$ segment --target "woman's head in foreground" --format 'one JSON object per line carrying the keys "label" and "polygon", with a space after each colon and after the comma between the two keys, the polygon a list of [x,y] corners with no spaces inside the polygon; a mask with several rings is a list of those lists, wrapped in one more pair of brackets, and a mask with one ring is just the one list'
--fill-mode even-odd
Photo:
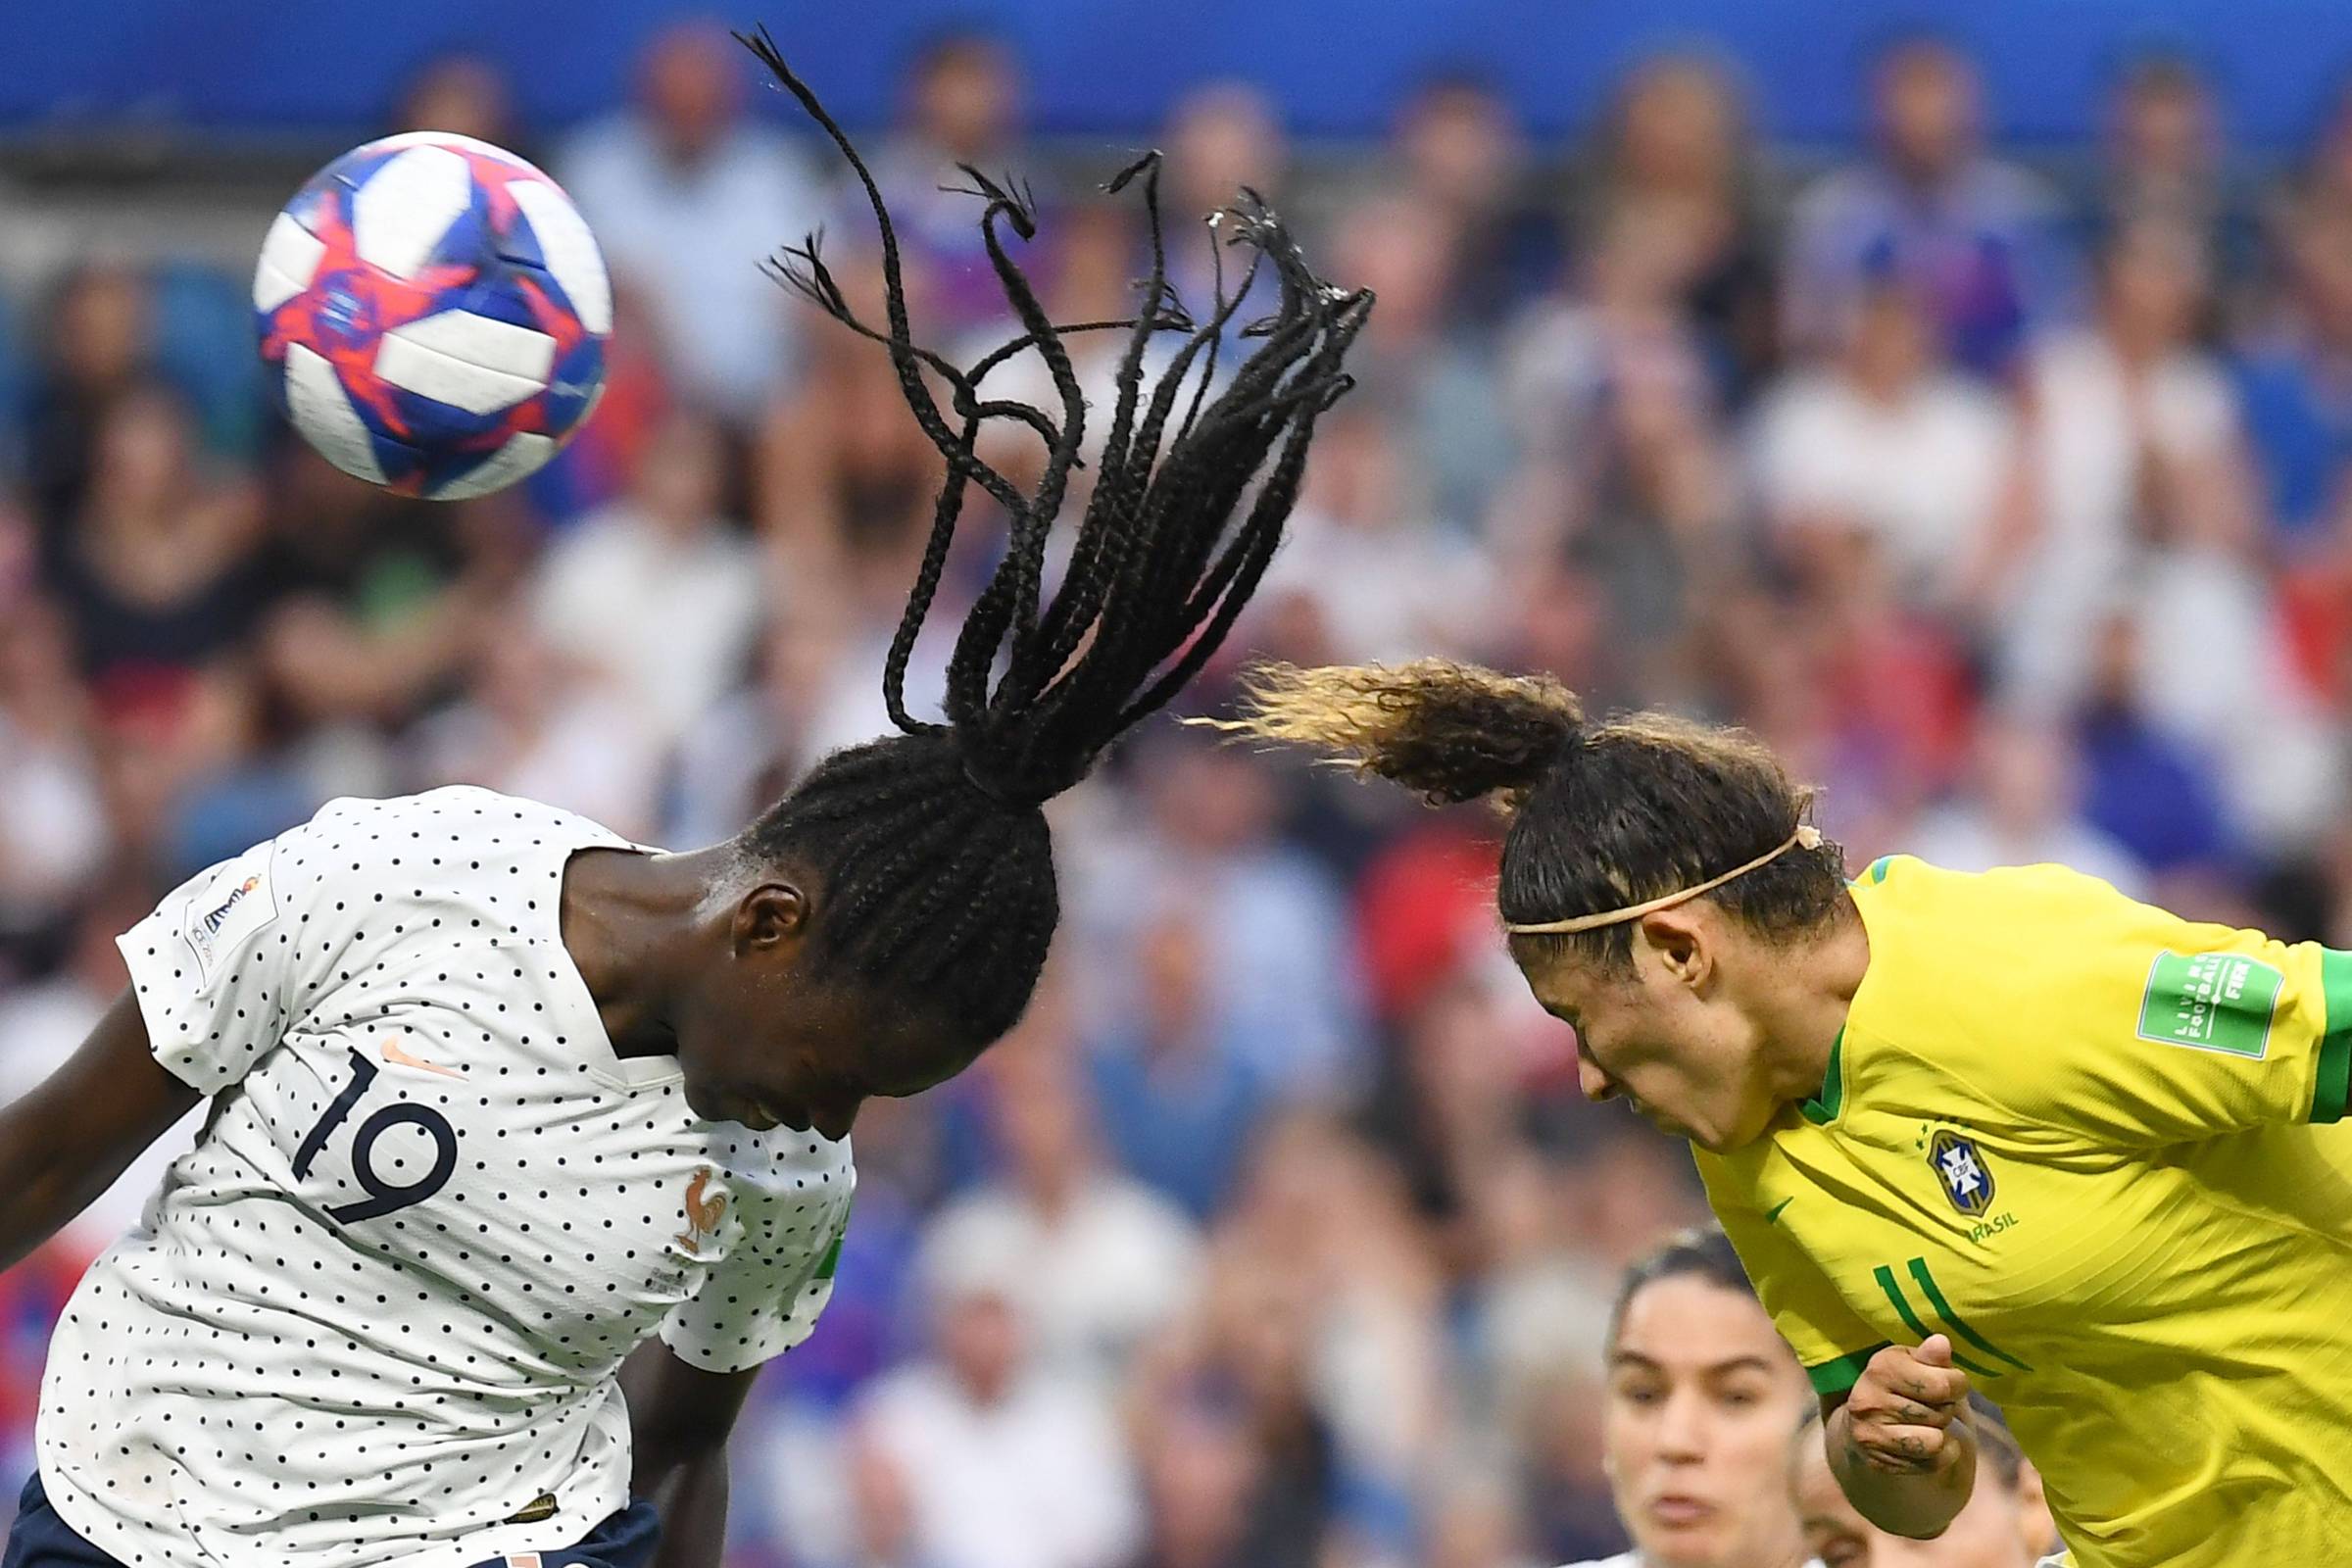
{"label": "woman's head in foreground", "polygon": [[1779,1568],[1796,1559],[1797,1526],[1787,1484],[1790,1432],[1814,1401],[1801,1370],[1757,1300],[1727,1239],[1712,1227],[1682,1233],[1631,1267],[1621,1288],[1608,1335],[1604,1459],[1619,1515],[1647,1568]]}

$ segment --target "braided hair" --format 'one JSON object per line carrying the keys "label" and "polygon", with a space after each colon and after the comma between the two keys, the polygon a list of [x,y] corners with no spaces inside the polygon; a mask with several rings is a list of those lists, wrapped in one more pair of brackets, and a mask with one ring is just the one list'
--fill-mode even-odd
{"label": "braided hair", "polygon": [[[1342,361],[1372,307],[1370,292],[1338,290],[1312,274],[1285,225],[1252,190],[1209,222],[1248,262],[1205,318],[1195,321],[1169,283],[1157,200],[1159,155],[1148,154],[1116,174],[1106,191],[1137,190],[1149,221],[1152,266],[1131,319],[1055,324],[1004,243],[1036,231],[1029,192],[965,165],[988,257],[1022,332],[965,368],[917,344],[911,333],[897,234],[878,185],[851,141],[762,30],[739,37],[833,141],[858,179],[879,225],[886,299],[879,325],[857,316],[811,236],[768,264],[778,281],[889,354],[909,410],[947,462],[917,577],[889,649],[883,680],[887,712],[901,734],[834,753],[741,835],[740,847],[762,865],[788,861],[819,878],[829,910],[809,928],[817,963],[856,981],[906,997],[978,1047],[1017,1022],[1041,970],[1059,911],[1045,802],[1079,781],[1115,737],[1164,705],[1214,654],[1259,582],[1283,535],[1318,416],[1351,384]],[[913,718],[904,700],[907,664],[940,586],[957,522],[974,488],[1006,517],[1004,555],[965,616],[947,669],[944,724]],[[1126,332],[1093,488],[1057,586],[1044,586],[1047,541],[1078,460],[1088,413],[1065,341],[1074,333]],[[980,433],[994,421],[1027,426],[1047,448],[1042,473],[1026,488],[976,455]],[[1245,328],[1257,347],[1213,392],[1218,343],[1262,267],[1279,285],[1272,315]],[[1056,392],[1052,410],[982,395],[989,370],[1034,348]],[[1146,358],[1162,333],[1181,340],[1149,384]]]}

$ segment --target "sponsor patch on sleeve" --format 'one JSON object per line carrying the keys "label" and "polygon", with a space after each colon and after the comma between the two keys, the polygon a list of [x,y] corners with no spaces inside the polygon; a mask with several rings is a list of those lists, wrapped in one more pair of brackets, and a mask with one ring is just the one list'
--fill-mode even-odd
{"label": "sponsor patch on sleeve", "polygon": [[2258,1059],[2264,1058],[2278,999],[2284,985],[2280,969],[2245,955],[2230,953],[2183,955],[2166,951],[2157,956],[2144,988],[2136,1033],[2143,1040]]}
{"label": "sponsor patch on sleeve", "polygon": [[207,889],[196,897],[187,911],[184,935],[196,960],[202,985],[210,985],[225,957],[253,935],[270,924],[278,913],[270,879],[270,846],[263,845],[227,863]]}

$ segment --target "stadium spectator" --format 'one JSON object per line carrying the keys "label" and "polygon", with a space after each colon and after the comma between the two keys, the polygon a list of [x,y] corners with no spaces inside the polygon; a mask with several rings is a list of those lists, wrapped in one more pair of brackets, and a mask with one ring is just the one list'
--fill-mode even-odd
{"label": "stadium spectator", "polygon": [[1598,184],[1585,204],[1596,227],[1619,214],[1641,213],[1671,236],[1669,265],[1685,315],[1700,334],[1727,402],[1741,405],[1779,359],[1773,250],[1747,152],[1750,139],[1735,79],[1725,66],[1704,54],[1671,53],[1650,58],[1626,74],[1618,86],[1608,115]]}
{"label": "stadium spectator", "polygon": [[1563,239],[1558,220],[1532,185],[1528,140],[1510,102],[1490,80],[1473,71],[1448,71],[1428,77],[1400,104],[1388,154],[1388,180],[1450,258],[1443,300],[1450,324],[1496,332],[1524,306],[1551,285],[1561,262]]}
{"label": "stadium spectator", "polygon": [[2278,265],[2288,286],[2267,323],[2243,345],[2238,366],[2248,429],[2261,468],[2270,533],[2276,550],[2302,561],[2341,554],[2346,540],[2343,480],[2352,457],[2352,206],[2305,200],[2282,220]]}
{"label": "stadium spectator", "polygon": [[2175,229],[2196,238],[2207,273],[2215,280],[2221,309],[2199,324],[2207,327],[2240,320],[2256,302],[2250,297],[2263,263],[2253,201],[2236,171],[2228,166],[2212,86],[2193,60],[2182,54],[2151,54],[2136,60],[2118,74],[2108,106],[2103,162],[2083,208],[2089,247],[2096,248],[2109,236],[2146,221]]}
{"label": "stadium spectator", "polygon": [[1065,867],[1065,906],[1082,912],[1072,957],[1084,1028],[1124,1008],[1134,989],[1139,941],[1160,909],[1179,907],[1213,910],[1211,968],[1219,978],[1219,1024],[1277,1099],[1341,1094],[1365,1066],[1361,979],[1354,966],[1340,891],[1324,869],[1274,833],[1276,798],[1264,763],[1185,733],[1162,733],[1137,745],[1143,814],[1083,838]]}
{"label": "stadium spectator", "polygon": [[1018,1036],[992,1053],[985,1065],[988,1131],[1003,1167],[997,1178],[950,1202],[935,1218],[921,1245],[938,1269],[964,1257],[991,1254],[1021,1260],[1016,1278],[1006,1280],[1034,1363],[1044,1370],[1107,1392],[1126,1359],[1144,1339],[1187,1308],[1200,1272],[1200,1240],[1192,1224],[1170,1200],[1105,1167],[1062,1005],[1052,996],[1033,1007]]}
{"label": "stadium spectator", "polygon": [[2060,728],[2024,719],[1994,717],[1979,732],[1974,788],[1917,822],[1905,840],[1910,851],[1936,864],[1963,870],[1986,870],[1998,866],[2056,862],[2099,876],[2135,898],[2147,894],[2147,869],[2124,847],[2083,819],[2082,763],[2069,735]]}
{"label": "stadium spectator", "polygon": [[158,383],[122,389],[107,405],[94,431],[92,472],[54,568],[54,590],[74,627],[75,651],[104,707],[112,711],[180,701],[191,678],[227,654],[242,634],[256,584],[259,494],[240,476],[206,472],[195,450],[188,412],[175,393]]}
{"label": "stadium spectator", "polygon": [[612,682],[571,666],[531,628],[521,606],[508,606],[499,612],[506,624],[480,647],[466,698],[421,720],[405,752],[416,776],[401,781],[412,789],[428,780],[475,784],[575,810],[640,842],[654,836],[660,758],[649,714],[631,707]]}
{"label": "stadium spectator", "polygon": [[[1441,467],[1418,460],[1430,449],[1421,437],[1440,433],[1387,417],[1370,402],[1333,412],[1322,430],[1285,551],[1267,573],[1265,615],[1305,609],[1314,615],[1324,647],[1353,659],[1393,662],[1427,655],[1471,655],[1489,645],[1488,618],[1495,586],[1491,562],[1474,540],[1434,514],[1432,486],[1443,482]],[[1376,342],[1371,365],[1381,364]]]}
{"label": "stadium spectator", "polygon": [[902,1488],[912,1522],[903,1558],[932,1568],[1117,1568],[1133,1549],[1138,1526],[1134,1482],[1109,1403],[1087,1382],[1056,1375],[1038,1361],[1023,1304],[1030,1299],[1027,1257],[996,1246],[998,1238],[970,1233],[931,1251],[924,1274],[930,1298],[932,1353],[884,1376],[861,1400],[854,1417],[858,1439],[890,1473],[869,1478],[862,1490]]}
{"label": "stadium spectator", "polygon": [[[1243,187],[1253,189],[1279,209],[1285,204],[1291,151],[1277,106],[1261,91],[1242,80],[1210,81],[1192,89],[1175,105],[1159,144],[1167,154],[1164,209],[1169,239],[1169,277],[1199,318],[1205,318],[1223,281],[1228,290],[1241,286],[1243,276],[1223,270],[1222,247],[1200,225],[1203,220],[1232,204]],[[1233,317],[1220,345],[1220,366],[1228,372],[1248,351],[1240,332],[1249,321],[1263,315],[1273,279],[1260,275]]]}
{"label": "stadium spectator", "polygon": [[54,569],[90,479],[99,428],[113,401],[146,381],[154,369],[153,289],[146,274],[119,262],[97,261],[74,270],[56,284],[40,316],[47,327],[42,360],[26,388],[22,410],[24,479],[46,566]]}
{"label": "stadium spectator", "polygon": [[1257,1134],[1268,1098],[1259,1071],[1221,1030],[1208,935],[1199,912],[1172,906],[1147,927],[1138,944],[1139,986],[1128,1008],[1106,1019],[1087,1046],[1088,1066],[1106,1146],[1128,1174],[1175,1201],[1197,1222],[1206,1222],[1228,1197],[1242,1158]]}
{"label": "stadium spectator", "polygon": [[399,95],[390,125],[395,132],[435,131],[463,135],[528,156],[513,97],[513,84],[496,63],[477,54],[452,53],[428,61],[412,75]]}
{"label": "stadium spectator", "polygon": [[98,752],[85,692],[75,677],[68,628],[54,607],[21,589],[0,606],[0,971],[13,979],[44,969],[60,929],[112,848]]}
{"label": "stadium spectator", "polygon": [[1997,396],[1949,368],[1921,300],[1901,285],[1864,289],[1849,305],[1836,357],[1817,368],[1793,370],[1767,394],[1757,412],[1754,441],[1759,497],[1779,548],[1813,578],[1838,571],[1858,541],[1876,547],[1908,604],[1950,615],[1983,598],[2001,566],[2003,506],[2012,504],[2015,422]]}
{"label": "stadium spectator", "polygon": [[1788,257],[1786,326],[1796,347],[1833,341],[1838,323],[1856,294],[1875,284],[1900,282],[1918,291],[1959,364],[1987,375],[2006,373],[2029,333],[2065,312],[2071,285],[2058,208],[2050,191],[2034,175],[1986,154],[1981,142],[1981,85],[1973,65],[1950,44],[1916,38],[1887,50],[1872,73],[1879,160],[1827,175],[1806,192],[1795,208]]}
{"label": "stadium spectator", "polygon": [[1149,1427],[1141,1447],[1146,1519],[1144,1544],[1127,1568],[1257,1568],[1257,1560],[1243,1554],[1250,1523],[1250,1502],[1259,1485],[1258,1458],[1232,1417],[1206,1409],[1185,1408],[1166,1414]]}
{"label": "stadium spectator", "polygon": [[1358,343],[1358,387],[1362,396],[1348,415],[1385,415],[1394,427],[1389,440],[1413,483],[1393,510],[1416,509],[1415,533],[1434,522],[1461,535],[1481,525],[1515,457],[1494,383],[1494,341],[1454,321],[1448,306],[1448,277],[1456,266],[1454,233],[1402,196],[1376,196],[1349,210],[1339,225],[1334,248],[1336,273],[1361,279],[1377,295],[1381,306]]}
{"label": "stadium spectator", "polygon": [[[942,466],[936,452],[903,409],[903,396],[888,359],[830,321],[811,326],[807,375],[767,413],[759,453],[757,509],[761,531],[779,548],[783,567],[798,581],[821,581],[850,596],[855,612],[869,618],[892,612],[920,554]],[[874,269],[838,258],[848,288],[869,288]],[[918,286],[910,310],[928,303]],[[878,291],[859,306],[878,304]]]}
{"label": "stadium spectator", "polygon": [[1605,625],[1628,684],[1650,691],[1676,685],[1677,645],[1714,580],[1733,559],[1727,538],[1737,492],[1704,348],[1677,299],[1681,238],[1657,213],[1638,210],[1616,214],[1593,241],[1575,294],[1541,309],[1519,331],[1506,385],[1524,461],[1497,512],[1494,544],[1511,569],[1563,557],[1592,581],[1606,612]]}
{"label": "stadium spectator", "polygon": [[532,597],[536,627],[554,650],[611,680],[663,745],[675,739],[735,682],[755,637],[761,594],[760,563],[741,526],[718,514],[726,471],[723,434],[710,419],[680,410],[664,421],[640,457],[629,495],[594,513],[560,537],[541,560]]}
{"label": "stadium spectator", "polygon": [[[925,295],[924,330],[945,342],[1004,323],[1004,302],[975,221],[980,203],[964,165],[995,180],[1039,177],[1038,162],[1020,146],[1024,91],[1017,61],[1005,41],[983,31],[952,30],[930,39],[913,54],[902,88],[902,127],[872,165],[899,227],[905,261],[914,271]],[[1041,260],[1023,252],[1022,265],[1041,287],[1051,288],[1052,255]],[[870,242],[861,198],[852,196],[851,230]]]}
{"label": "stadium spectator", "polygon": [[2195,240],[2180,229],[2142,222],[2112,235],[2102,257],[2097,311],[2092,323],[2046,338],[2028,358],[2024,393],[2034,470],[2031,526],[2005,547],[2009,575],[2000,617],[2006,678],[2016,696],[2056,711],[2079,700],[2087,672],[2090,633],[2099,604],[2126,584],[2135,564],[2154,554],[2198,558],[2213,574],[2242,574],[2255,542],[2257,505],[2245,457],[2235,392],[2220,366],[2192,340],[2209,288]]}
{"label": "stadium spectator", "polygon": [[686,22],[657,35],[639,65],[639,102],[635,109],[587,128],[563,149],[555,171],[596,233],[612,271],[644,291],[684,389],[744,429],[798,371],[808,320],[760,270],[759,261],[820,225],[824,212],[822,194],[802,155],[776,130],[745,118],[742,101],[748,65],[740,49],[713,24]]}

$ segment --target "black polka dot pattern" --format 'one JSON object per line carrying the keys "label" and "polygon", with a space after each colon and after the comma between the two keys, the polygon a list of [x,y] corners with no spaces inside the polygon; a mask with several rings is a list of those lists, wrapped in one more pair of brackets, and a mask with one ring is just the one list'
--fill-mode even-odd
{"label": "black polka dot pattern", "polygon": [[[385,802],[336,801],[307,824],[189,881],[121,941],[159,1061],[216,1099],[198,1147],[172,1166],[148,1221],[104,1255],[77,1288],[52,1342],[38,1425],[41,1475],[59,1514],[128,1568],[211,1568],[220,1562],[446,1568],[569,1544],[626,1500],[629,1433],[614,1375],[627,1352],[657,1332],[685,1360],[718,1372],[756,1365],[805,1339],[823,1306],[855,1182],[846,1142],[699,1121],[684,1102],[675,1060],[616,1058],[558,928],[563,868],[578,849],[625,843],[582,818],[475,788]],[[560,1502],[553,1518],[508,1524],[544,1493]]]}

